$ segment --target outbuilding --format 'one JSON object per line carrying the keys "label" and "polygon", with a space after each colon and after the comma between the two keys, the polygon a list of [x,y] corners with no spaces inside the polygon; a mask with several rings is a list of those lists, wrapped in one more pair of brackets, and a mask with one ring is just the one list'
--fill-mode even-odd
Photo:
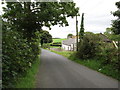
{"label": "outbuilding", "polygon": [[74,38],[68,38],[67,40],[63,40],[62,43],[62,47],[64,50],[71,51],[76,51],[76,39]]}

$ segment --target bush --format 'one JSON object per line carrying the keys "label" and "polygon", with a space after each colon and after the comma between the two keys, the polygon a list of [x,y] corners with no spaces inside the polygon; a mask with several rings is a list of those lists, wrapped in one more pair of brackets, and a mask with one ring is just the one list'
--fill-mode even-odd
{"label": "bush", "polygon": [[3,80],[2,82],[3,88],[10,87],[8,88],[14,87],[13,82],[15,82],[16,79],[17,81],[18,76],[25,74],[25,73],[32,63],[34,63],[35,58],[37,58],[40,49],[39,49],[37,40],[35,39],[33,39],[31,43],[26,40],[28,39],[23,38],[23,37],[22,33],[18,32],[15,30],[5,30],[4,28],[3,32],[2,49],[3,49],[2,52],[2,80]]}
{"label": "bush", "polygon": [[102,64],[105,65],[112,65],[113,67],[113,69],[117,69],[118,71],[119,67],[119,63],[118,54],[118,50],[115,48],[104,48],[104,50],[102,52],[100,57],[98,58],[102,60]]}
{"label": "bush", "polygon": [[87,59],[95,57],[97,54],[98,51],[99,53],[99,42],[98,44],[99,40],[99,37],[95,36],[97,35],[91,34],[86,34],[83,39],[83,41],[82,39],[79,43],[79,49],[77,53],[76,52],[77,57],[79,57],[81,59]]}
{"label": "bush", "polygon": [[44,45],[43,43],[42,48],[47,49],[45,48],[50,48],[50,44],[48,43],[45,44]]}

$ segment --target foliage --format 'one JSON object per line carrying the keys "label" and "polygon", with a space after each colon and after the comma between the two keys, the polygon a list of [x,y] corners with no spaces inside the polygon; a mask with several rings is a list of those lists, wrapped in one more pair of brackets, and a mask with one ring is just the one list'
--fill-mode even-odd
{"label": "foliage", "polygon": [[[94,61],[94,59],[100,61],[100,70],[101,70],[100,72],[104,73],[113,77],[115,77],[115,78],[120,80],[119,76],[118,78],[119,74],[118,70],[120,69],[119,54],[120,54],[118,49],[114,48],[112,43],[106,43],[101,40],[99,36],[98,38],[98,34],[94,34],[89,32],[86,32],[84,36],[82,41],[81,42],[79,47],[79,51],[77,52],[76,53],[78,59],[82,60],[86,60],[92,58]],[[95,68],[93,64],[92,66],[89,67]],[[115,76],[113,73],[113,72],[117,74]],[[109,70],[111,69],[112,69],[110,73]],[[79,61],[78,60],[76,61],[81,62],[83,61]],[[89,64],[91,61],[88,63]],[[114,35],[113,33],[112,35]]]}
{"label": "foliage", "polygon": [[31,65],[31,63],[32,65],[38,56],[39,52],[39,50],[40,50],[38,46],[39,42],[37,41],[40,41],[34,38],[31,40],[34,41],[30,43],[23,37],[22,33],[18,32],[16,31],[18,30],[12,29],[13,30],[6,28],[7,24],[6,22],[6,25],[3,21],[3,31],[2,50],[3,48],[2,53],[2,67],[3,65],[2,71],[3,75],[2,76],[3,88],[8,87],[14,87],[14,86],[13,82],[15,81],[17,77],[27,72],[27,70]]}
{"label": "foliage", "polygon": [[52,41],[52,37],[49,33],[48,31],[42,31],[40,32],[40,36],[41,42],[40,40],[41,44],[42,47],[43,43],[51,43]]}
{"label": "foliage", "polygon": [[35,88],[36,78],[36,74],[38,71],[40,62],[40,58],[38,55],[38,59],[37,57],[34,63],[31,67],[32,68],[29,68],[26,74],[24,75],[26,76],[23,76],[19,77],[16,83],[15,88]]}
{"label": "foliage", "polygon": [[80,40],[83,39],[84,33],[84,13],[82,13],[81,24],[80,28],[79,37]]}
{"label": "foliage", "polygon": [[110,39],[116,41],[120,41],[120,35],[113,34],[109,36]]}
{"label": "foliage", "polygon": [[45,49],[50,48],[50,44],[48,43],[46,43],[42,45],[42,49],[43,47]]}
{"label": "foliage", "polygon": [[116,2],[116,7],[117,5],[118,10],[114,12],[113,13],[114,16],[119,17],[117,19],[112,21],[112,27],[113,27],[112,31],[116,34],[120,34],[120,1],[118,2]]}
{"label": "foliage", "polygon": [[73,34],[69,34],[68,33],[67,38],[70,37],[72,38]]}
{"label": "foliage", "polygon": [[110,28],[106,28],[106,31],[103,33],[108,36],[112,34],[113,34],[112,27]]}
{"label": "foliage", "polygon": [[99,40],[99,37],[97,35],[90,33],[86,33],[83,38],[84,39],[80,41],[79,48],[78,52],[76,53],[78,58],[85,59],[92,58],[96,56],[96,54],[99,50],[99,42],[98,44]]}
{"label": "foliage", "polygon": [[114,28],[110,27],[112,28],[106,28],[106,31],[104,33],[106,36],[112,40],[116,41],[120,40],[120,35],[113,34],[115,33],[111,30]]}
{"label": "foliage", "polygon": [[102,49],[101,53],[99,54],[98,59],[101,59],[102,60],[102,64],[107,65],[112,65],[113,67],[113,69],[118,70],[120,69],[119,64],[120,66],[118,59],[119,61],[118,56],[118,50],[115,48],[109,48],[111,47]]}
{"label": "foliage", "polygon": [[91,35],[95,33],[91,32],[84,32],[85,35],[90,34],[88,35],[92,34]]}
{"label": "foliage", "polygon": [[7,2],[7,3],[6,7],[3,8],[4,12],[5,12],[3,16],[9,23],[13,25],[12,27],[14,27],[18,29],[16,30],[22,31],[25,36],[27,36],[27,38],[33,37],[34,36],[34,32],[36,32],[38,30],[42,30],[43,25],[44,26],[49,28],[50,30],[51,28],[51,26],[57,25],[59,24],[61,26],[68,26],[67,17],[72,17],[72,18],[78,14],[78,10],[80,9],[75,7],[75,3],[71,2],[66,2],[68,3],[62,2]]}

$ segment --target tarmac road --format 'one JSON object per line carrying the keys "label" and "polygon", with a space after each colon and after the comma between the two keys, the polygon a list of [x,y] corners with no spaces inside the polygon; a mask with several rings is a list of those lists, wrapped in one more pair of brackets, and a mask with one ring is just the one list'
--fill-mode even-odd
{"label": "tarmac road", "polygon": [[114,79],[104,75],[96,71],[90,69],[82,65],[81,65],[69,60],[66,58],[60,55],[54,53],[47,50],[42,49],[41,56],[41,62],[38,73],[36,77],[37,78],[36,83],[36,88],[118,88],[118,81]]}

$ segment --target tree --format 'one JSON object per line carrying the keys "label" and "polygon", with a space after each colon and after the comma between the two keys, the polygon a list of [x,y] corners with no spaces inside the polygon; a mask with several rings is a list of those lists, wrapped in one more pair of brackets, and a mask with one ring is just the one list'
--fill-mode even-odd
{"label": "tree", "polygon": [[59,24],[61,26],[67,26],[69,25],[66,18],[68,17],[72,17],[73,18],[78,12],[79,8],[77,8],[75,7],[75,3],[71,2],[66,2],[68,3],[62,2],[35,2],[37,3],[33,2],[7,2],[7,3],[6,7],[3,8],[4,12],[5,12],[3,16],[9,23],[13,25],[11,28],[17,28],[17,30],[22,31],[24,35],[30,38],[34,36],[34,32],[38,30],[42,30],[43,25],[44,26],[49,28],[50,30],[52,25],[53,26]]}
{"label": "tree", "polygon": [[84,33],[84,13],[82,13],[81,23],[80,27],[79,38],[80,40],[83,39]]}
{"label": "tree", "polygon": [[106,36],[112,40],[118,41],[120,38],[120,36],[116,34],[112,31],[113,27],[109,28],[106,28],[106,31],[104,33]]}
{"label": "tree", "polygon": [[41,31],[40,33],[41,45],[42,47],[43,43],[51,43],[52,41],[52,37],[49,33],[48,31]]}
{"label": "tree", "polygon": [[85,34],[79,45],[79,48],[77,52],[76,53],[77,57],[81,59],[88,59],[93,58],[98,55],[96,54],[98,53],[100,49],[99,48],[99,39],[98,35],[94,34],[95,33],[87,32],[89,33],[85,33]]}
{"label": "tree", "polygon": [[116,34],[120,34],[120,1],[118,2],[116,2],[116,7],[117,5],[118,10],[114,12],[113,13],[114,16],[119,17],[117,19],[112,21],[112,27],[113,27],[112,31]]}
{"label": "tree", "polygon": [[106,31],[103,33],[108,36],[108,35],[113,34],[112,30],[112,26],[111,28],[106,28]]}
{"label": "tree", "polygon": [[68,39],[70,37],[71,39],[73,35],[74,34],[68,34],[67,37]]}
{"label": "tree", "polygon": [[94,33],[92,32],[84,32],[85,36],[86,34],[89,35],[94,35]]}

